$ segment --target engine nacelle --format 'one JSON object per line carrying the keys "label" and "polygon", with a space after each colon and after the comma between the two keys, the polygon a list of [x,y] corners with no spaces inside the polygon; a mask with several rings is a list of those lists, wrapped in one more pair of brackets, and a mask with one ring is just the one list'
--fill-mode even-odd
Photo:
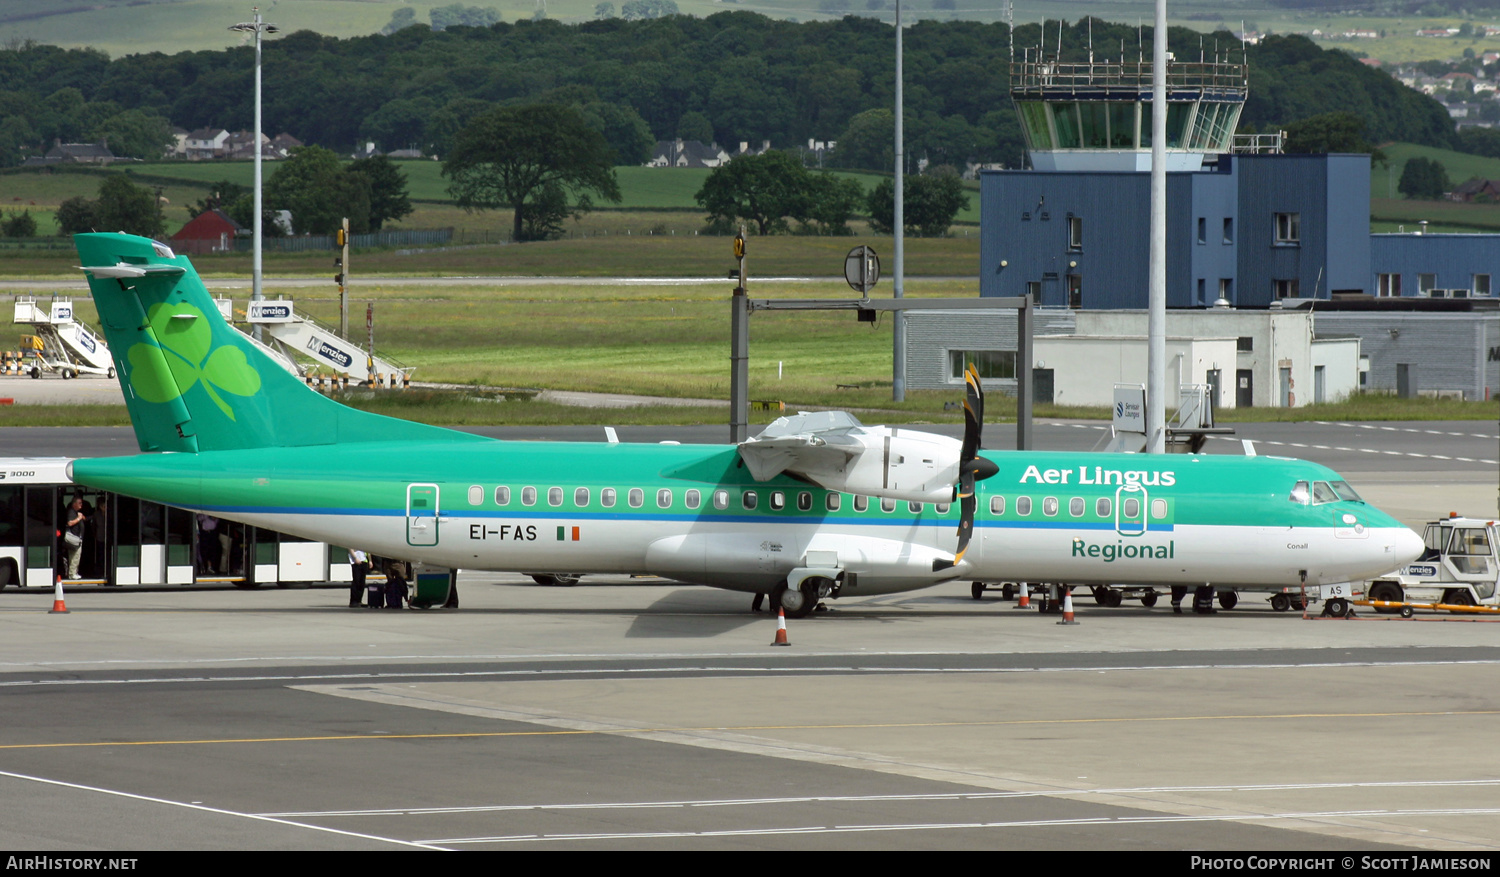
{"label": "engine nacelle", "polygon": [[879,497],[921,502],[944,503],[953,501],[963,443],[958,440],[927,432],[881,427],[868,427],[857,437],[864,450],[835,471],[808,471],[799,473],[828,489]]}

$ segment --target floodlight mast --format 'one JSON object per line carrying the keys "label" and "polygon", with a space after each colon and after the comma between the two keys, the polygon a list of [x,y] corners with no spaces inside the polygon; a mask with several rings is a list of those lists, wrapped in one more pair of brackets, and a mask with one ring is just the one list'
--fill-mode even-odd
{"label": "floodlight mast", "polygon": [[[893,298],[898,299],[904,298],[904,154],[903,57],[901,0],[896,0],[895,13],[895,103],[894,134],[893,279]],[[897,310],[893,315],[893,402],[905,402],[905,311]]]}
{"label": "floodlight mast", "polygon": [[1149,232],[1150,244],[1148,294],[1148,346],[1146,410],[1147,420],[1147,453],[1165,453],[1165,372],[1166,350],[1165,340],[1166,262],[1166,171],[1167,104],[1165,77],[1167,65],[1167,24],[1165,0],[1155,0],[1155,28],[1153,36],[1152,95],[1152,156],[1150,190],[1151,198]]}
{"label": "floodlight mast", "polygon": [[[253,21],[241,22],[229,27],[232,32],[253,33],[255,58],[254,69],[254,129],[252,135],[254,152],[253,161],[254,171],[253,218],[252,301],[263,300],[262,283],[263,204],[262,199],[262,149],[261,145],[262,109],[261,46],[262,34],[277,33],[279,28],[263,21],[258,7],[253,7]],[[256,339],[260,340],[261,328],[257,324],[254,329]]]}

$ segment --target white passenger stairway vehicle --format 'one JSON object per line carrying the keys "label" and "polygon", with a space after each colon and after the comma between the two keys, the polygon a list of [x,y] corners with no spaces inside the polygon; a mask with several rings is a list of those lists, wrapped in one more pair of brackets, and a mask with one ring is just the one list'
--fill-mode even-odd
{"label": "white passenger stairway vehicle", "polygon": [[[337,333],[319,324],[310,317],[296,311],[290,299],[250,301],[244,314],[244,323],[262,327],[273,343],[263,345],[277,350],[276,359],[284,364],[291,363],[296,373],[305,377],[309,372],[327,369],[361,383],[372,381],[379,385],[403,386],[415,368],[400,363],[387,356],[375,356],[353,341],[338,337]],[[297,353],[318,363],[316,369],[298,360]]]}
{"label": "white passenger stairway vehicle", "polygon": [[13,323],[32,326],[33,335],[26,353],[28,360],[26,371],[34,378],[40,378],[44,372],[56,372],[66,379],[89,373],[113,379],[115,373],[113,361],[104,339],[89,327],[75,319],[71,299],[54,298],[46,309],[33,296],[22,296],[15,299]]}

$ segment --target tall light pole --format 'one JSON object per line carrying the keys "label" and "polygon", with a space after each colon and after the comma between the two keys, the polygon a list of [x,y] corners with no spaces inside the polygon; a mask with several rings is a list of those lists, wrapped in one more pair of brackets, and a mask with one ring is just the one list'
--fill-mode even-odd
{"label": "tall light pole", "polygon": [[1166,145],[1168,106],[1166,97],[1167,47],[1166,0],[1156,0],[1153,42],[1152,91],[1152,156],[1150,190],[1148,313],[1148,367],[1146,405],[1147,425],[1147,453],[1164,453],[1165,447],[1166,278]]}
{"label": "tall light pole", "polygon": [[[894,170],[894,208],[893,212],[894,244],[893,298],[900,299],[904,297],[904,157],[903,57],[901,0],[896,0],[895,23],[896,52],[895,65]],[[905,390],[905,311],[899,310],[893,313],[893,402],[904,402]]]}
{"label": "tall light pole", "polygon": [[[252,293],[252,301],[262,300],[262,248],[263,228],[262,180],[261,113],[262,98],[261,73],[261,50],[262,34],[277,33],[277,26],[263,22],[258,6],[253,8],[253,21],[241,22],[229,27],[232,31],[253,33],[255,57],[254,72],[254,129],[252,133],[254,162]],[[257,324],[255,328],[256,338],[260,338],[260,328]]]}

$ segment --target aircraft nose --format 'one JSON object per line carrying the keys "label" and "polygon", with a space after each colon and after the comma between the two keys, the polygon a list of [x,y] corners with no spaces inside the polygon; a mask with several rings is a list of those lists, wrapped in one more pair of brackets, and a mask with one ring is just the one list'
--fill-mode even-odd
{"label": "aircraft nose", "polygon": [[1404,528],[1395,534],[1393,553],[1399,565],[1404,565],[1416,560],[1425,551],[1425,544],[1421,536],[1409,529]]}

